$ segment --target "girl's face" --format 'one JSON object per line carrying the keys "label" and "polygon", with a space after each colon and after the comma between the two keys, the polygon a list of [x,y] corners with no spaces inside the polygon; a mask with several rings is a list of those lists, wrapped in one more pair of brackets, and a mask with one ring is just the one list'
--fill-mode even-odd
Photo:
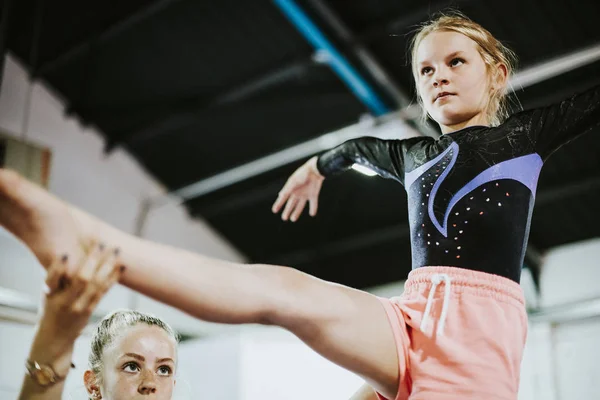
{"label": "girl's face", "polygon": [[478,50],[478,45],[471,39],[459,33],[447,31],[438,31],[429,34],[420,43],[416,53],[417,87],[425,108],[431,117],[440,125],[442,132],[446,133],[472,125],[489,125],[485,111],[490,98],[490,89],[489,71]]}
{"label": "girl's face", "polygon": [[144,324],[139,324],[128,329],[124,334],[117,338],[111,347],[105,350],[103,356],[104,366],[101,396],[103,400],[124,400],[145,399],[170,400],[175,386],[176,350],[177,343],[161,328]]}

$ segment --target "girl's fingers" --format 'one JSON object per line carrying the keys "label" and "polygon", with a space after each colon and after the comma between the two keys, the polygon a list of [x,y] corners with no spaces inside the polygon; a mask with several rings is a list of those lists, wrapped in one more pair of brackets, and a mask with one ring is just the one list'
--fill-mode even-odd
{"label": "girl's fingers", "polygon": [[68,256],[66,254],[56,259],[48,269],[46,278],[45,282],[47,294],[50,295],[54,293],[59,290],[59,283],[62,277],[64,276],[67,269],[67,264],[69,260]]}
{"label": "girl's fingers", "polygon": [[282,214],[282,220],[287,221],[292,211],[296,205],[298,201],[298,200],[295,196],[291,196],[288,200]]}
{"label": "girl's fingers", "polygon": [[272,207],[272,212],[274,213],[278,213],[283,205],[284,205],[289,196],[289,194],[283,190],[279,193],[279,194],[277,198]]}
{"label": "girl's fingers", "polygon": [[309,199],[309,213],[312,217],[316,216],[318,209],[318,200],[317,196],[314,196]]}
{"label": "girl's fingers", "polygon": [[291,220],[292,222],[296,222],[298,220],[302,213],[306,205],[307,200],[305,199],[301,199],[296,206],[294,210],[291,215]]}

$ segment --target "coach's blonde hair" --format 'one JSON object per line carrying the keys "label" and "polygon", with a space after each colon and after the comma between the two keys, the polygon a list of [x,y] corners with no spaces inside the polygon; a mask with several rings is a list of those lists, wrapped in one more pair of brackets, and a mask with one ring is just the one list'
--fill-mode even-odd
{"label": "coach's blonde hair", "polygon": [[118,310],[106,316],[103,320],[98,323],[96,330],[91,343],[91,351],[89,357],[89,366],[95,375],[97,384],[101,384],[104,376],[104,370],[103,355],[106,348],[110,347],[118,336],[122,334],[127,328],[142,324],[159,327],[167,333],[176,343],[179,342],[179,335],[165,322],[159,318],[149,314],[131,310]]}

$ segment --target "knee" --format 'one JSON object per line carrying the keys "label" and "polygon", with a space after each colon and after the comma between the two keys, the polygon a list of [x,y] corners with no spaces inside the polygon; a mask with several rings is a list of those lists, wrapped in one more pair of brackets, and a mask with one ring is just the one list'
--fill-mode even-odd
{"label": "knee", "polygon": [[270,284],[268,300],[264,304],[260,318],[262,324],[281,327],[300,336],[305,336],[311,332],[315,332],[323,315],[323,305],[318,303],[318,290],[315,290],[316,283],[315,278],[289,267],[277,267],[267,266],[270,275],[267,280]]}

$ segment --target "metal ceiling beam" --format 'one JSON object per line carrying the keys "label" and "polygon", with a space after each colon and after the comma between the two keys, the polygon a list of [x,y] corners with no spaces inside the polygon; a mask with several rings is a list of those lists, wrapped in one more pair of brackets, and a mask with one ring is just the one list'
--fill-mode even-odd
{"label": "metal ceiling beam", "polygon": [[123,19],[115,23],[99,34],[90,39],[83,41],[60,54],[53,59],[47,61],[40,65],[38,69],[33,71],[35,76],[43,76],[50,72],[89,51],[93,43],[98,44],[114,37],[133,26],[163,10],[178,0],[157,0],[152,2],[147,6],[143,8]]}
{"label": "metal ceiling beam", "polygon": [[[152,199],[153,206],[159,206],[173,202],[179,203],[218,190],[222,188],[313,155],[332,148],[348,140],[367,135],[385,138],[390,138],[391,134],[389,129],[385,129],[389,123],[397,123],[407,117],[401,113],[391,113],[377,119],[368,118],[358,123],[304,142],[226,171],[179,189]],[[404,131],[401,126],[395,125],[393,134],[397,136],[404,135],[409,138],[420,134],[404,123]]]}
{"label": "metal ceiling beam", "polygon": [[[375,56],[357,39],[352,32],[336,14],[321,0],[307,0],[329,25],[354,55],[362,64],[377,83],[396,103],[396,109],[408,107],[412,102],[411,97],[395,83],[393,79],[377,60]],[[418,128],[423,134],[436,138],[440,136],[439,132],[427,122],[421,122],[419,117],[415,121]]]}
{"label": "metal ceiling beam", "polygon": [[411,98],[400,89],[389,75],[376,60],[374,56],[359,42],[356,39],[351,31],[331,9],[320,0],[307,0],[333,30],[346,46],[350,48],[355,56],[362,62],[372,76],[382,88],[387,91],[394,100],[399,108],[406,107],[411,103]]}
{"label": "metal ceiling beam", "polygon": [[593,45],[565,55],[559,56],[527,68],[521,70],[510,80],[509,84],[512,91],[534,85],[583,66],[588,65],[600,60],[600,43]]}
{"label": "metal ceiling beam", "polygon": [[33,313],[37,312],[38,304],[34,300],[29,297],[22,294],[16,291],[1,287],[0,288],[0,305],[7,308],[16,309],[27,312],[31,312]]}
{"label": "metal ceiling beam", "polygon": [[[25,325],[34,325],[39,322],[41,316],[40,301],[20,292],[6,288],[0,286],[0,321],[10,321]],[[95,324],[105,316],[99,310],[95,310],[90,318],[88,325],[84,329],[83,334],[91,334],[95,328]]]}
{"label": "metal ceiling beam", "polygon": [[529,314],[529,320],[532,322],[549,322],[557,324],[583,320],[600,316],[600,298],[592,298],[594,299],[585,300],[567,304],[545,308],[534,311]]}
{"label": "metal ceiling beam", "polygon": [[376,117],[389,113],[391,109],[376,91],[344,56],[331,42],[301,8],[296,4],[294,0],[273,0],[275,4],[306,39],[324,59],[331,68]]}

